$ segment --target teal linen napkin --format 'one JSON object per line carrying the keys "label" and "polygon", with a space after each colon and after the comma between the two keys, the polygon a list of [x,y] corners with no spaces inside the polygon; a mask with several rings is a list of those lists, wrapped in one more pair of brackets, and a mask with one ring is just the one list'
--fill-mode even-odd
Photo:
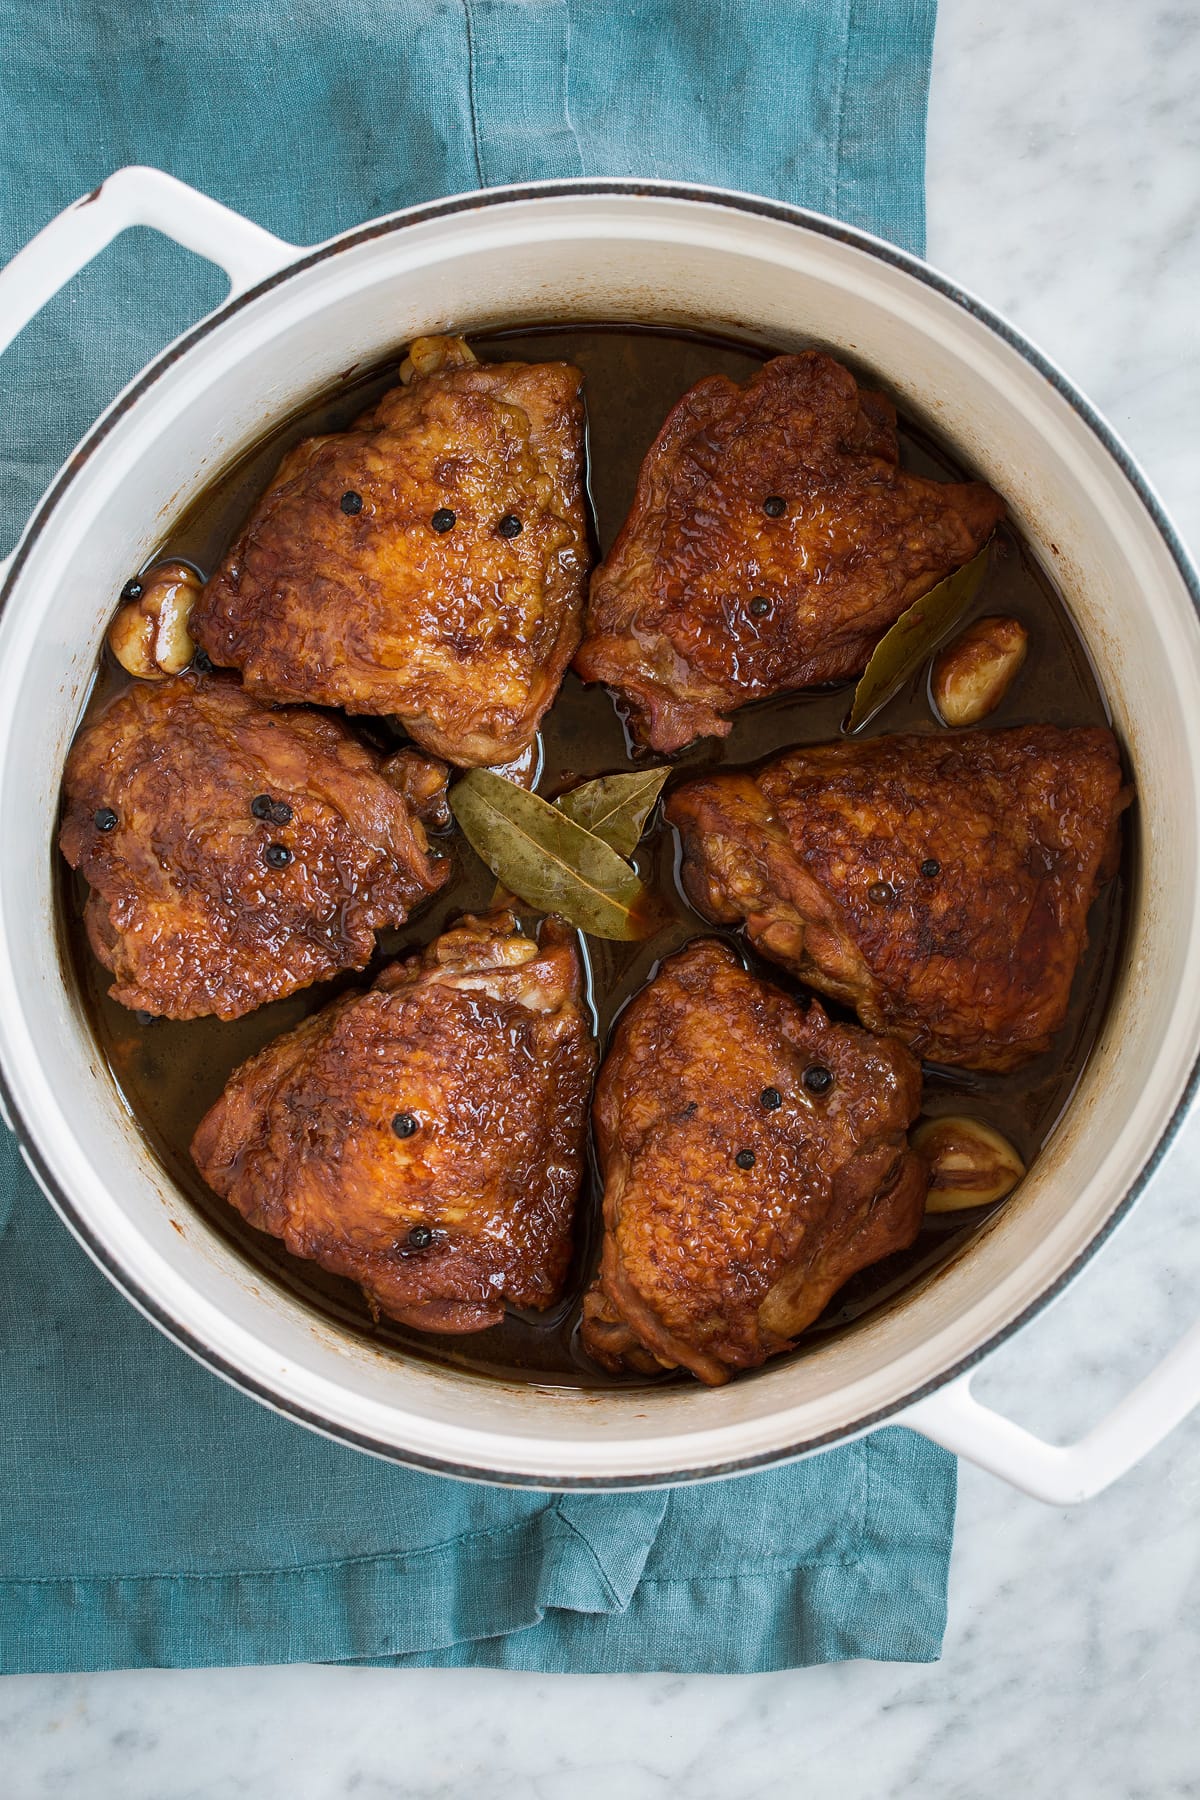
{"label": "teal linen napkin", "polygon": [[[849,1657],[930,1660],[940,1649],[955,1492],[953,1459],[898,1428],[786,1468],[667,1493],[555,1496],[447,1481],[370,1459],[301,1430],[220,1383],[153,1330],[95,1270],[36,1190],[10,1138],[0,1138],[0,1662],[4,1672],[320,1661],[566,1670],[759,1671]],[[645,175],[713,182],[801,202],[921,248],[923,225],[923,132],[934,0],[357,0],[112,4],[105,0],[60,0],[32,15],[22,0],[0,0],[0,256],[7,258],[55,212],[124,163],[160,165],[298,243],[310,242],[397,207],[480,185],[583,174]],[[0,439],[0,537],[11,541],[59,462],[94,415],[155,351],[221,297],[221,277],[175,246],[131,232],[66,289],[3,359],[5,403]]]}

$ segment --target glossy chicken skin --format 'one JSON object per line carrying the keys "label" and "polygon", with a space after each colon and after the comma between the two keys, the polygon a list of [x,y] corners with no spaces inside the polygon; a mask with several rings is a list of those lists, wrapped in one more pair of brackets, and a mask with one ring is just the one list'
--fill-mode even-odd
{"label": "glossy chicken skin", "polygon": [[1119,814],[1127,802],[1115,739],[1107,729],[1032,726],[1005,730],[850,740],[793,751],[753,773],[719,775],[685,784],[669,799],[668,815],[684,836],[684,887],[699,910],[712,920],[743,921],[753,944],[815,988],[849,1003],[871,1030],[898,1034],[928,1060],[1003,1073],[1046,1050],[1066,1016],[1074,972],[1086,943],[1086,917],[1100,884],[1116,870]]}
{"label": "glossy chicken skin", "polygon": [[905,1136],[920,1104],[920,1068],[905,1046],[829,1020],[818,1003],[805,1009],[770,984],[748,974],[727,948],[706,939],[673,956],[624,1012],[598,1081],[593,1114],[604,1185],[604,1241],[600,1275],[585,1300],[583,1342],[592,1357],[611,1370],[683,1367],[712,1386],[789,1348],[854,1272],[913,1242],[922,1220],[927,1171]]}
{"label": "glossy chicken skin", "polygon": [[232,679],[184,675],[159,683],[136,683],[79,733],[67,761],[61,849],[91,885],[84,917],[94,953],[116,978],[109,992],[121,1005],[178,1020],[213,1014],[229,1020],[344,969],[364,967],[374,951],[376,929],[397,925],[450,874],[450,860],[432,855],[417,811],[436,807],[445,785],[445,767],[405,752],[387,765],[338,721],[306,710],[273,711],[248,696]]}
{"label": "glossy chicken skin", "polygon": [[304,441],[291,451],[192,611],[191,633],[216,664],[240,668],[248,689],[264,699],[314,702],[358,714],[394,715],[419,745],[460,765],[500,764],[518,756],[533,738],[579,642],[588,553],[583,480],[584,424],[580,370],[565,364],[472,363],[419,374],[384,395],[349,431]]}
{"label": "glossy chicken skin", "polygon": [[584,680],[608,682],[628,705],[630,730],[640,743],[663,753],[677,750],[698,736],[727,734],[729,713],[747,702],[860,674],[880,637],[912,602],[977,553],[1005,513],[1002,500],[985,485],[932,482],[899,470],[895,409],[881,394],[860,390],[848,369],[816,351],[774,358],[743,386],[716,375],[693,386],[670,414],[642,466],[633,507],[612,550],[592,577],[584,643],[574,665]]}
{"label": "glossy chicken skin", "polygon": [[443,1332],[479,1331],[502,1320],[505,1303],[542,1310],[560,1295],[570,1260],[572,1216],[581,1179],[595,1048],[581,1003],[581,969],[573,935],[549,921],[538,942],[520,935],[510,913],[465,919],[420,955],[387,968],[369,991],[340,998],[238,1068],[196,1132],[191,1153],[204,1179],[254,1226],[283,1239],[289,1251],[361,1284],[373,1308],[420,1329]]}

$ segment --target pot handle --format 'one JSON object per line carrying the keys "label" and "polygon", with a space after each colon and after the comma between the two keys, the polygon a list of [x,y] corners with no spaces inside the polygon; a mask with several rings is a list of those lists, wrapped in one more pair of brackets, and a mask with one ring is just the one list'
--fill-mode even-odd
{"label": "pot handle", "polygon": [[237,294],[296,258],[299,250],[176,178],[151,167],[129,166],[114,173],[95,190],[55,216],[0,272],[0,351],[4,350],[47,301],[121,232],[133,226],[150,226],[223,268],[230,278],[232,293]]}
{"label": "pot handle", "polygon": [[1021,1491],[1053,1505],[1072,1505],[1093,1497],[1135,1466],[1200,1403],[1200,1324],[1196,1324],[1144,1379],[1099,1424],[1076,1443],[1064,1446],[1051,1445],[975,1399],[969,1387],[975,1370],[952,1381],[906,1410],[896,1420],[1003,1479]]}

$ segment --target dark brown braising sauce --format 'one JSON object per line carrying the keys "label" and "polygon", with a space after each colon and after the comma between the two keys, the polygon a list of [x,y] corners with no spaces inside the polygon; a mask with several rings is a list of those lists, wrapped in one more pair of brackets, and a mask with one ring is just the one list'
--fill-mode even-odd
{"label": "dark brown braising sauce", "polygon": [[[98,1038],[117,1084],[163,1163],[190,1203],[253,1263],[303,1302],[385,1347],[481,1373],[559,1385],[614,1386],[581,1354],[576,1337],[581,1294],[599,1253],[600,1186],[593,1166],[578,1208],[576,1261],[568,1298],[549,1315],[514,1316],[486,1332],[462,1337],[431,1337],[382,1318],[374,1322],[357,1287],[289,1255],[278,1240],[255,1231],[202,1183],[187,1154],[194,1129],[236,1065],[347,987],[365,987],[383,962],[424,945],[461,911],[486,910],[496,883],[461,838],[455,837],[455,877],[402,931],[383,934],[372,968],[313,987],[229,1024],[213,1019],[145,1024],[106,996],[110,975],[91,955],[81,921],[85,884],[62,863],[63,922],[70,954]],[[763,358],[745,346],[652,329],[572,328],[507,333],[471,340],[488,359],[573,360],[586,373],[590,484],[598,546],[607,549],[628,510],[641,461],[670,407],[696,380],[718,371],[743,380]],[[1089,918],[1090,943],[1075,982],[1069,1019],[1052,1052],[1006,1077],[926,1068],[925,1112],[967,1111],[992,1121],[1031,1162],[1064,1110],[1103,1018],[1119,951],[1125,877],[1107,886]],[[1106,724],[1109,719],[1088,656],[1061,601],[1014,531],[1001,531],[988,579],[969,616],[1000,611],[1018,616],[1030,633],[1028,661],[988,727],[1029,723]],[[187,559],[208,574],[287,449],[302,437],[344,428],[397,379],[394,365],[355,377],[274,431],[208,490],[167,536],[158,554]],[[635,854],[639,871],[665,902],[666,925],[649,941],[631,945],[587,940],[590,996],[602,1047],[619,1012],[668,954],[697,934],[719,935],[688,908],[678,888],[676,835],[658,819]],[[702,741],[676,760],[677,780],[720,765],[743,765],[790,746],[836,738],[848,710],[852,684],[759,703],[736,714],[728,739]],[[609,693],[568,678],[543,728],[543,794],[630,764],[629,744]],[[799,1347],[841,1329],[959,1251],[988,1215],[976,1212],[929,1217],[913,1247],[862,1272],[844,1287]],[[867,727],[867,734],[934,730],[923,673]],[[962,470],[920,431],[902,430],[904,464],[918,472],[957,480]],[[89,704],[90,717],[129,681],[107,653]],[[722,932],[755,969],[788,990],[796,987],[782,970],[759,960],[736,932]],[[385,726],[354,721],[369,736],[392,743]]]}

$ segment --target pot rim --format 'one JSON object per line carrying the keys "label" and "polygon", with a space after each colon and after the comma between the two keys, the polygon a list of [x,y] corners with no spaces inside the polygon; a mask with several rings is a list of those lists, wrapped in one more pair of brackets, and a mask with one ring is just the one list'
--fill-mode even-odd
{"label": "pot rim", "polygon": [[[584,177],[477,190],[381,215],[301,253],[270,275],[226,300],[153,359],[95,422],[47,490],[25,528],[0,587],[0,613],[4,611],[27,557],[74,480],[115,426],[168,369],[242,309],[318,264],[348,249],[414,225],[492,207],[574,196],[662,199],[721,207],[795,226],[860,251],[921,283],[975,319],[1016,353],[1054,388],[1115,464],[1150,517],[1200,617],[1200,576],[1155,490],[1123,440],[1062,370],[1003,316],[922,259],[864,230],[798,205],[717,186],[636,178]],[[42,1189],[86,1250],[122,1294],[172,1341],[227,1383],[319,1434],[389,1461],[451,1478],[506,1486],[563,1491],[635,1490],[714,1479],[774,1466],[850,1440],[902,1416],[912,1406],[972,1370],[1054,1301],[1112,1235],[1145,1189],[1173,1142],[1200,1089],[1200,1052],[1144,1166],[1101,1226],[1069,1265],[1026,1307],[967,1354],[904,1396],[843,1425],[792,1444],[715,1464],[644,1476],[547,1476],[460,1464],[396,1446],[324,1418],[258,1382],[180,1324],[113,1258],[49,1167],[20,1112],[5,1069],[0,1065],[0,1107]]]}

